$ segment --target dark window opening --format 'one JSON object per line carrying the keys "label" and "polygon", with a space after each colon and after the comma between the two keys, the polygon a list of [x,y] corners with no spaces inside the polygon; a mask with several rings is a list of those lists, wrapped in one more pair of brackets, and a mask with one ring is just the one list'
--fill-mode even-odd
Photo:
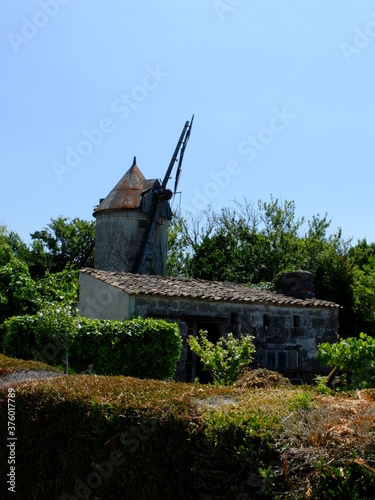
{"label": "dark window opening", "polygon": [[278,368],[281,369],[287,369],[287,352],[278,352]]}
{"label": "dark window opening", "polygon": [[272,351],[266,353],[266,365],[267,369],[273,370],[276,369],[276,352]]}
{"label": "dark window opening", "polygon": [[282,350],[269,350],[265,352],[265,360],[266,368],[272,370],[290,370],[298,368],[298,350],[288,350],[290,351]]}
{"label": "dark window opening", "polygon": [[270,315],[268,314],[264,314],[263,317],[263,326],[266,327],[270,327],[271,322]]}
{"label": "dark window opening", "polygon": [[293,326],[296,328],[300,327],[300,316],[298,315],[294,315],[293,318]]}
{"label": "dark window opening", "polygon": [[231,313],[231,324],[234,325],[238,325],[239,323],[239,314],[237,313]]}
{"label": "dark window opening", "polygon": [[[213,381],[209,372],[205,370],[203,365],[198,356],[195,355],[188,346],[186,365],[186,382],[194,381],[197,377],[200,383],[212,383]],[[215,344],[219,339],[219,324],[208,322],[197,322],[193,321],[188,323],[188,328],[187,335],[197,335],[201,329],[208,332],[207,339]]]}

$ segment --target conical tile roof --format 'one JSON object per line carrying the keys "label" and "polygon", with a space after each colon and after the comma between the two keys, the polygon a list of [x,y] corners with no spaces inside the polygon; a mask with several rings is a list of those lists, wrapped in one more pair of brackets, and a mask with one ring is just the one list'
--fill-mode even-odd
{"label": "conical tile roof", "polygon": [[99,212],[103,211],[127,209],[135,209],[139,207],[141,193],[150,189],[155,181],[156,180],[147,180],[139,169],[136,163],[136,158],[135,156],[131,167],[96,209],[93,215],[96,216]]}

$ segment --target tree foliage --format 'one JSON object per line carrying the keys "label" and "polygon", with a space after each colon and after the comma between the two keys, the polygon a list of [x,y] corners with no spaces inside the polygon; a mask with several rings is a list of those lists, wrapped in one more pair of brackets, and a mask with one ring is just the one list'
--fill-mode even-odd
{"label": "tree foliage", "polygon": [[46,271],[53,273],[62,271],[68,265],[78,269],[84,266],[93,267],[93,253],[95,234],[95,222],[89,222],[78,218],[70,219],[61,216],[56,219],[52,218],[50,223],[43,230],[32,233],[31,237],[33,240],[30,258],[30,265],[32,274],[38,276],[43,276]]}
{"label": "tree foliage", "polygon": [[[94,237],[93,224],[76,219],[69,223],[68,219],[60,218],[51,222],[49,231],[45,230],[35,233],[32,245],[28,247],[16,233],[7,231],[6,227],[0,226],[0,325],[9,317],[25,314],[34,314],[43,307],[49,304],[63,304],[71,306],[77,302],[78,274],[76,269],[80,263],[80,259],[87,254]],[[36,236],[43,233],[44,240]]]}
{"label": "tree foliage", "polygon": [[[307,270],[314,274],[315,296],[321,299],[332,301],[340,305],[340,334],[347,337],[364,330],[370,333],[375,332],[375,244],[368,244],[365,239],[353,246],[350,239],[345,239],[340,228],[334,233],[330,232],[330,221],[327,215],[315,215],[309,220],[297,217],[294,202],[277,200],[272,197],[269,202],[258,201],[257,205],[246,200],[241,204],[237,202],[230,208],[224,208],[218,213],[208,210],[195,216],[188,214],[183,218],[180,213],[178,226],[174,226],[174,239],[184,243],[180,247],[178,275],[211,280],[238,282],[258,287],[276,287],[282,273],[288,271]],[[168,267],[169,274],[174,274],[173,267]]]}

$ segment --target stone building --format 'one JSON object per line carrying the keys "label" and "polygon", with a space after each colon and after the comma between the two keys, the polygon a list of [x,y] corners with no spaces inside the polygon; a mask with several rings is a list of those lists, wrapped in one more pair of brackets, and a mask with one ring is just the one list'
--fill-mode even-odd
{"label": "stone building", "polygon": [[192,381],[198,376],[201,381],[206,381],[206,375],[198,361],[188,348],[186,340],[188,335],[196,335],[200,329],[207,330],[210,341],[216,341],[230,332],[236,335],[250,334],[255,337],[256,354],[255,361],[256,365],[279,371],[292,379],[309,382],[320,369],[316,359],[317,345],[322,342],[333,342],[337,340],[338,317],[338,305],[313,298],[302,298],[312,293],[306,288],[298,289],[300,272],[286,275],[288,283],[296,283],[292,289],[293,295],[286,295],[281,292],[256,290],[240,284],[213,282],[203,280],[141,275],[104,271],[86,268],[80,271],[80,298],[78,308],[83,316],[96,318],[122,320],[137,315],[144,317],[163,318],[178,323],[184,343],[180,364],[177,371],[177,379],[183,381]]}
{"label": "stone building", "polygon": [[[181,360],[176,377],[180,381],[192,381],[198,376],[202,382],[206,380],[207,375],[193,353],[189,350],[186,340],[189,335],[196,335],[200,329],[207,330],[209,339],[215,341],[231,332],[235,335],[253,334],[256,348],[255,364],[279,371],[298,381],[310,381],[319,368],[316,358],[318,344],[322,342],[334,342],[337,338],[339,305],[314,298],[312,275],[306,272],[288,273],[283,276],[280,291],[262,291],[240,284],[213,282],[202,280],[164,277],[167,251],[167,227],[172,214],[167,198],[158,179],[146,180],[133,159],[133,165],[96,209],[95,269],[84,268],[80,272],[80,294],[78,308],[83,317],[122,320],[138,315],[144,317],[161,318],[178,323],[184,344]],[[155,199],[160,200],[156,229],[152,234],[141,275],[134,273],[135,265],[145,240]]]}

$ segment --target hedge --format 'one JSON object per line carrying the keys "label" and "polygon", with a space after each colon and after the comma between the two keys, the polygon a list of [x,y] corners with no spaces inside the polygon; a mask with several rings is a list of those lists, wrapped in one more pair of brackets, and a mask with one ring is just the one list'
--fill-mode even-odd
{"label": "hedge", "polygon": [[[132,376],[140,378],[168,379],[173,377],[177,363],[181,354],[182,340],[177,325],[163,320],[158,320],[137,318],[123,322],[106,320],[89,319],[81,317],[68,318],[64,312],[58,309],[51,312],[39,313],[34,316],[19,316],[8,319],[4,324],[4,333],[2,343],[3,351],[6,355],[24,359],[34,359],[56,365],[61,365],[61,358],[64,353],[65,348],[69,348],[69,365],[76,373],[85,370],[93,363],[95,374]],[[62,341],[61,323],[69,324],[69,343]]]}
{"label": "hedge", "polygon": [[88,369],[89,364],[94,364],[95,373],[106,375],[112,374],[145,378],[164,379],[173,377],[176,366],[181,354],[182,341],[177,324],[162,320],[146,319],[138,318],[122,322],[114,321],[79,318],[79,324],[78,333],[75,335],[70,355],[70,363],[78,370]]}
{"label": "hedge", "polygon": [[5,321],[3,325],[2,348],[3,352],[5,355],[27,360],[28,359],[33,359],[33,352],[37,350],[37,346],[35,334],[35,326],[37,321],[37,317],[32,315],[24,315],[12,317]]}
{"label": "hedge", "polygon": [[[15,387],[16,437],[16,492],[6,498],[37,500],[109,500],[123,498],[131,500],[189,500],[308,498],[314,499],[349,498],[355,500],[375,498],[375,475],[372,468],[375,458],[372,435],[371,405],[361,417],[358,412],[354,421],[350,415],[350,426],[356,427],[361,418],[368,434],[356,436],[355,450],[347,444],[343,435],[336,442],[328,438],[330,445],[325,448],[317,439],[328,419],[327,415],[336,412],[336,400],[332,398],[331,407],[326,407],[326,399],[307,402],[314,394],[305,388],[247,390],[123,377],[82,376],[76,375],[26,383]],[[0,390],[0,435],[6,436],[8,431],[8,388],[3,386]],[[1,492],[6,492],[8,447],[0,447]],[[301,421],[310,422],[311,443],[299,430]],[[365,396],[374,402],[375,392],[368,391]],[[285,437],[286,425],[292,433]]]}
{"label": "hedge", "polygon": [[[250,472],[277,459],[277,453],[268,446],[269,433],[275,426],[276,417],[263,414],[251,404],[250,412],[240,412],[238,421],[233,420],[233,415],[216,415],[199,406],[198,401],[208,398],[232,397],[234,401],[238,399],[239,392],[208,386],[202,388],[198,385],[117,377],[85,376],[64,376],[19,387],[16,393],[17,441],[16,495],[11,498],[44,500],[110,499],[157,500],[234,498],[247,489],[246,483]],[[6,435],[6,391],[0,389],[0,432]],[[0,465],[5,471],[6,449],[4,445],[0,450]],[[258,480],[257,490],[262,489]]]}

